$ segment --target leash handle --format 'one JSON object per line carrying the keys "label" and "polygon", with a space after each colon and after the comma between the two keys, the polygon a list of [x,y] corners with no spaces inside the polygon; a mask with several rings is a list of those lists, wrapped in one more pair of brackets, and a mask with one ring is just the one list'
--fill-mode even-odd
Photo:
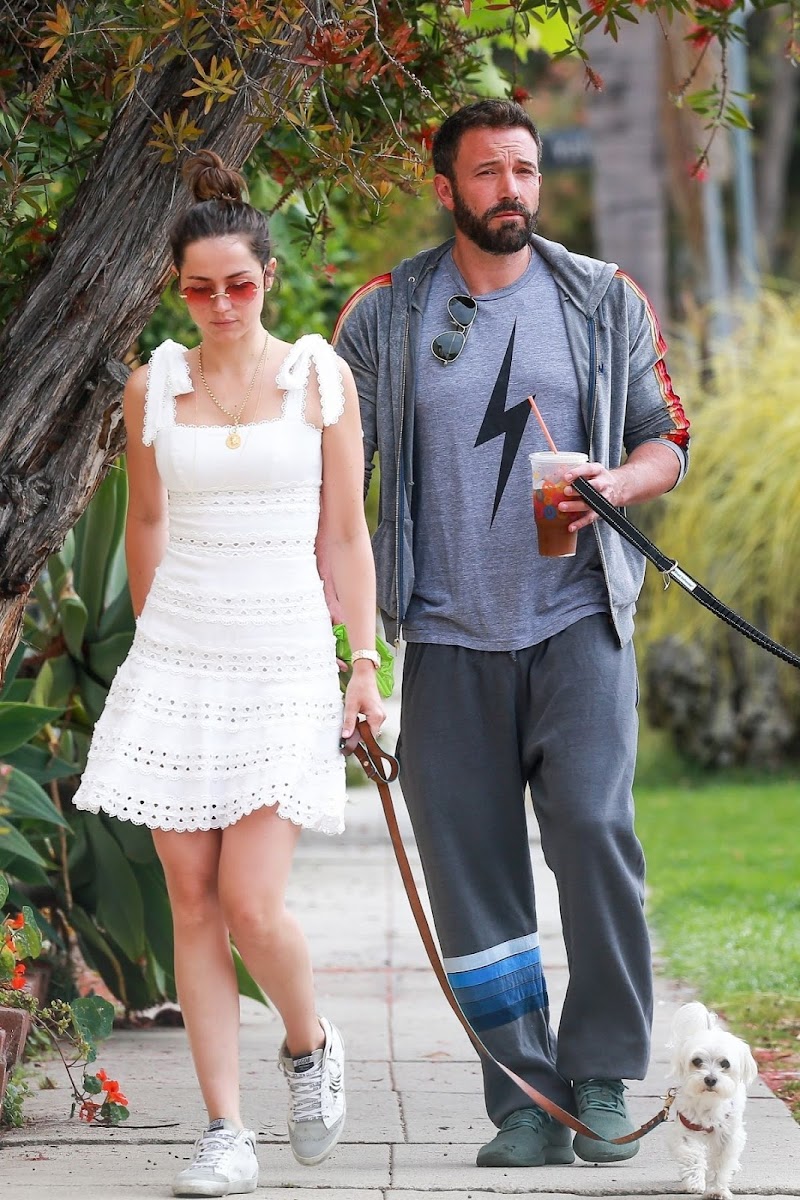
{"label": "leash handle", "polygon": [[[365,720],[359,720],[357,729],[360,740],[352,750],[368,777],[376,783],[404,888],[432,969],[449,1004],[477,1052],[497,1067],[521,1089],[530,1100],[562,1124],[594,1140],[606,1140],[577,1118],[540,1092],[495,1057],[473,1029],[462,1010],[450,984],[418,893],[397,820],[389,785],[398,777],[399,765],[396,758],[380,747]],[[625,1144],[638,1140],[667,1119],[673,1096],[668,1096],[661,1110],[636,1131],[613,1140],[613,1144]]]}
{"label": "leash handle", "polygon": [[669,558],[632,523],[621,510],[612,505],[585,478],[577,477],[570,484],[592,509],[660,571],[665,579],[665,587],[672,579],[710,612],[757,645],[795,668],[800,669],[800,656],[771,638],[727,606],[706,588],[680,567],[677,561]]}

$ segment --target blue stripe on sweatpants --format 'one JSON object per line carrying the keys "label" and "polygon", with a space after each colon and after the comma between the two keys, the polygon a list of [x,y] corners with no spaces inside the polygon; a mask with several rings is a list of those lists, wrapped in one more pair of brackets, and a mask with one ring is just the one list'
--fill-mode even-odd
{"label": "blue stripe on sweatpants", "polygon": [[[468,1001],[472,1001],[502,994],[512,988],[519,986],[530,977],[530,969],[525,967],[508,975],[489,980],[481,984],[473,985],[468,988],[459,988],[455,990]],[[541,975],[541,985],[544,989],[544,979]]]}
{"label": "blue stripe on sweatpants", "polygon": [[540,969],[540,950],[536,948],[525,953],[516,955],[505,960],[471,971],[453,973],[448,975],[451,985],[455,988],[475,985],[481,983],[507,975],[520,968],[534,966]]}

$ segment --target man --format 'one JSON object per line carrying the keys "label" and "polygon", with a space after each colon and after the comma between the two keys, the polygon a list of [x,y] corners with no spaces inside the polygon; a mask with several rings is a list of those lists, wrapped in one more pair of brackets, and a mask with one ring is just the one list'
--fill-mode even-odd
{"label": "man", "polygon": [[[644,501],[672,489],[685,470],[689,427],[663,361],[665,345],[645,296],[616,266],[579,256],[534,234],[540,192],[540,137],[524,109],[508,101],[481,101],[451,114],[436,134],[433,151],[436,195],[454,217],[455,239],[404,262],[356,293],[342,314],[334,340],[353,370],[361,398],[368,478],[377,449],[381,466],[379,525],[374,538],[379,600],[389,634],[406,640],[399,753],[402,785],[418,843],[446,969],[463,1009],[495,1056],[609,1140],[631,1131],[621,1079],[645,1077],[652,1012],[650,948],[643,912],[644,859],[633,828],[632,782],[637,740],[637,678],[631,637],[645,561],[592,513],[573,489],[562,505],[580,534],[575,558],[539,558],[532,515],[529,452],[547,448],[526,398],[532,393],[559,449],[587,452],[590,461],[576,470],[617,507]],[[525,1166],[574,1162],[571,1133],[534,1105],[496,1067],[483,1067],[487,1112],[500,1131],[478,1154],[478,1165]],[[545,857],[556,876],[570,972],[557,1043],[552,1031],[540,958],[524,803],[529,784]],[[638,1142],[619,1147],[577,1135],[573,1151],[588,1162],[616,1161],[636,1154]]]}

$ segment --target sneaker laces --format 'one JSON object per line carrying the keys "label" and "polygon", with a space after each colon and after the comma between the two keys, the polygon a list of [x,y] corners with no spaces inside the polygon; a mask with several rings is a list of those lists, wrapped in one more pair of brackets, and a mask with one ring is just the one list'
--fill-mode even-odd
{"label": "sneaker laces", "polygon": [[192,1165],[194,1167],[216,1168],[222,1161],[233,1147],[237,1134],[228,1129],[205,1130],[198,1142]]}
{"label": "sneaker laces", "polygon": [[549,1121],[549,1116],[542,1108],[535,1106],[514,1111],[503,1121],[501,1129],[505,1131],[523,1127],[528,1127],[536,1133],[540,1132]]}
{"label": "sneaker laces", "polygon": [[581,1102],[582,1107],[611,1112],[627,1119],[627,1114],[624,1097],[624,1086],[621,1081],[605,1079],[589,1079],[575,1084],[575,1090]]}
{"label": "sneaker laces", "polygon": [[301,1073],[287,1073],[292,1101],[292,1111],[294,1122],[301,1122],[322,1119],[322,1064]]}

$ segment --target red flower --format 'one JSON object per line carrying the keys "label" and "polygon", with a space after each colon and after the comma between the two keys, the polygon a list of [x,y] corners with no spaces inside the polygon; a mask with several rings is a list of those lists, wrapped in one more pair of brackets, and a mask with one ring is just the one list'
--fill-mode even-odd
{"label": "red flower", "polygon": [[24,963],[17,963],[15,968],[14,975],[10,982],[10,985],[13,990],[19,990],[25,986],[25,974],[26,968]]}
{"label": "red flower", "polygon": [[24,927],[25,923],[24,914],[20,913],[15,916],[6,918],[5,924],[11,929],[16,930]]}
{"label": "red flower", "polygon": [[107,1074],[104,1069],[99,1069],[96,1073],[95,1077],[102,1082],[108,1079]]}
{"label": "red flower", "polygon": [[103,1071],[102,1089],[108,1093],[119,1091],[119,1083],[115,1080],[109,1080]]}
{"label": "red flower", "polygon": [[713,31],[706,26],[700,25],[695,25],[686,37],[686,40],[692,43],[698,50],[702,50],[714,39],[715,35]]}
{"label": "red flower", "polygon": [[604,14],[606,7],[606,0],[589,0],[590,7],[596,16],[601,16]]}
{"label": "red flower", "polygon": [[100,1107],[97,1103],[87,1100],[82,1103],[79,1112],[79,1119],[89,1123],[95,1118]]}
{"label": "red flower", "polygon": [[433,137],[437,130],[438,126],[424,125],[417,131],[412,132],[408,135],[412,140],[418,142],[428,151],[432,150]]}
{"label": "red flower", "polygon": [[601,75],[587,64],[585,64],[586,82],[585,87],[587,91],[590,86],[599,91],[604,89],[604,81]]}
{"label": "red flower", "polygon": [[522,104],[531,99],[531,93],[526,89],[518,85],[513,88],[511,95],[511,99],[518,104]]}

